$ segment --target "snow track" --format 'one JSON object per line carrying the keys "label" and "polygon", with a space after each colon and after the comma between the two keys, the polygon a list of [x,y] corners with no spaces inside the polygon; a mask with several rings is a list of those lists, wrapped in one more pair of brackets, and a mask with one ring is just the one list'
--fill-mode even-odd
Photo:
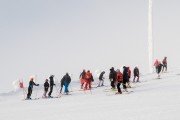
{"label": "snow track", "polygon": [[[174,71],[169,72],[161,75],[162,79],[153,79],[157,77],[157,74],[147,75],[140,78],[141,83],[132,84],[133,88],[129,89],[135,91],[129,94],[119,95],[113,95],[107,96],[105,91],[103,90],[111,87],[102,87],[94,88],[90,91],[79,91],[79,84],[76,83],[72,84],[72,90],[71,95],[64,95],[60,98],[56,99],[43,99],[28,101],[22,101],[20,98],[22,97],[20,92],[13,95],[0,95],[0,118],[3,120],[25,120],[54,120],[58,119],[65,120],[118,120],[180,120],[180,75],[178,75],[180,72],[179,68]],[[41,88],[38,92],[38,98],[42,95],[43,91]],[[56,91],[54,88],[53,96],[56,96]],[[105,84],[108,85],[110,81],[106,80]],[[36,91],[33,91],[33,98],[36,94]],[[115,94],[112,91],[111,94]]]}

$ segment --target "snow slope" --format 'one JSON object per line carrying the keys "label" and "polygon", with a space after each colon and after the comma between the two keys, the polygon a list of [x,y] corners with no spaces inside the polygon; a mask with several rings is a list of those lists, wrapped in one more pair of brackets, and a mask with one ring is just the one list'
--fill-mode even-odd
{"label": "snow slope", "polygon": [[[60,98],[49,99],[29,100],[30,101],[21,100],[22,97],[20,92],[8,94],[1,94],[0,99],[0,119],[3,120],[42,120],[40,119],[47,120],[102,120],[164,120],[180,120],[180,73],[180,69],[172,69],[174,70],[162,74],[162,79],[154,79],[158,76],[155,74],[151,74],[142,76],[140,80],[143,81],[140,83],[132,84],[133,88],[129,89],[135,91],[129,94],[116,95],[112,92],[104,92],[104,89],[110,88],[108,87],[95,88],[91,91],[78,91],[79,87],[79,84],[75,82],[71,85],[72,90],[71,95],[65,96],[65,95]],[[41,97],[43,91],[40,89],[37,93],[37,97]],[[32,99],[36,97],[36,88],[34,88]],[[56,96],[56,89],[55,87],[53,95]],[[109,82],[106,78],[106,83],[108,86]]]}

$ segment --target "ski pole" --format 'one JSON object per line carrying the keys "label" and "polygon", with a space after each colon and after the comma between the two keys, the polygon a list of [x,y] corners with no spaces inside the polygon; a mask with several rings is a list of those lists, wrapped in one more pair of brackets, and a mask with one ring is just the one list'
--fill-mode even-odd
{"label": "ski pole", "polygon": [[36,86],[36,97],[35,97],[37,100],[37,94],[39,89],[38,88],[40,87]]}
{"label": "ski pole", "polygon": [[[36,98],[37,100],[37,96],[39,88],[40,87],[36,86]],[[37,75],[35,75],[35,79],[37,83]]]}
{"label": "ski pole", "polygon": [[62,88],[61,86],[60,90],[60,94],[61,94],[63,86]]}
{"label": "ski pole", "polygon": [[57,93],[58,96],[59,94],[58,90],[56,86],[56,85],[55,85]]}
{"label": "ski pole", "polygon": [[71,84],[68,86],[70,86],[71,92],[73,92]]}
{"label": "ski pole", "polygon": [[[56,80],[58,85],[59,84],[60,85],[60,83],[58,83],[59,80],[55,77],[54,77]],[[58,86],[60,87],[57,87],[57,91],[59,91],[61,87],[62,86]]]}

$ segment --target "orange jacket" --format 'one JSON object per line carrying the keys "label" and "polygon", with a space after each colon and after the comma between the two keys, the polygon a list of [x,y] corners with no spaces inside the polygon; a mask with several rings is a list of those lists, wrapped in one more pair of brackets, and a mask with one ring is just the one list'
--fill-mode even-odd
{"label": "orange jacket", "polygon": [[91,78],[91,73],[90,72],[86,72],[85,78],[88,80],[92,79]]}

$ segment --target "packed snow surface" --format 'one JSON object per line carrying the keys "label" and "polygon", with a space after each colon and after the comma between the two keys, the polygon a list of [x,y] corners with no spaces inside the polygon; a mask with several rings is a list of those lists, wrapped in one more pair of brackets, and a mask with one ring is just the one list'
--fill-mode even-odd
{"label": "packed snow surface", "polygon": [[[105,89],[110,89],[110,86],[95,88],[90,91],[79,91],[80,83],[76,82],[72,82],[71,86],[69,88],[71,92],[71,95],[64,95],[59,98],[46,99],[30,100],[23,100],[22,91],[14,92],[7,94],[0,94],[0,119],[3,120],[180,120],[180,69],[174,69],[168,72],[161,75],[161,79],[156,79],[158,75],[154,74],[143,75],[140,79],[141,83],[132,83],[132,88],[129,89],[129,91],[134,91],[129,94],[125,93],[121,95],[115,95],[115,92],[110,91],[105,93]],[[33,91],[32,98],[41,97],[43,93],[43,89],[41,85],[41,87],[34,87]],[[55,86],[53,93],[53,96],[57,96],[57,91]],[[109,80],[105,78],[105,84],[109,86]],[[97,86],[97,79],[96,81],[92,86]],[[57,84],[57,89],[59,87]]]}

